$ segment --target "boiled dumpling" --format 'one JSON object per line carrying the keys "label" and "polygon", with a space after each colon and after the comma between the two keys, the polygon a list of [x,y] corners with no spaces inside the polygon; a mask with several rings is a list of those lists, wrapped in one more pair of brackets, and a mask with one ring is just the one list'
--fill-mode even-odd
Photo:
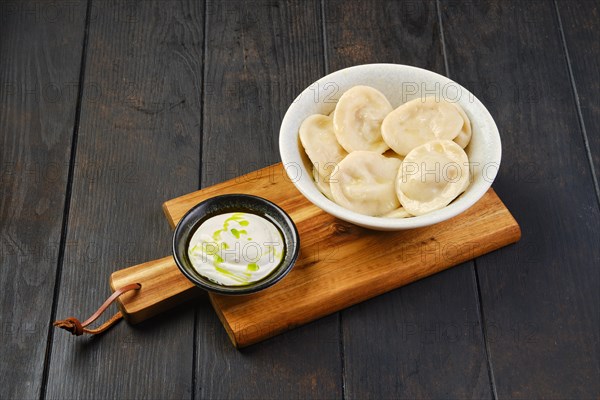
{"label": "boiled dumpling", "polygon": [[395,158],[388,158],[375,152],[365,151],[356,151],[348,154],[340,163],[336,172],[331,175],[330,186],[334,201],[340,205],[355,212],[372,216],[379,216],[396,209],[400,206],[395,190],[395,180],[401,161]]}
{"label": "boiled dumpling", "polygon": [[419,216],[443,208],[465,190],[469,182],[469,168],[467,155],[461,147],[452,140],[433,140],[414,149],[406,156],[398,172],[396,183],[396,192],[401,204],[409,214]]}
{"label": "boiled dumpling", "polygon": [[345,157],[347,153],[339,144],[334,133],[333,128],[332,119],[324,115],[316,114],[310,116],[304,120],[300,127],[299,132],[300,140],[309,158],[318,171],[319,175],[325,178],[329,177],[340,161]]}
{"label": "boiled dumpling", "polygon": [[406,211],[403,207],[400,207],[392,211],[381,216],[381,217],[386,218],[405,218],[412,217],[412,215]]}
{"label": "boiled dumpling", "polygon": [[413,149],[431,140],[440,139],[454,140],[458,135],[466,122],[456,106],[444,100],[438,100],[434,97],[428,97],[424,99],[419,98],[408,102],[395,109],[384,120],[381,126],[381,132],[384,140],[397,154],[406,155]]}
{"label": "boiled dumpling", "polygon": [[381,136],[381,125],[383,120],[393,109],[390,103],[382,93],[372,87],[364,86],[354,86],[343,94],[338,101],[333,118],[334,131],[338,141],[347,152],[360,151],[373,151],[381,154],[389,148]]}
{"label": "boiled dumpling", "polygon": [[331,178],[326,178],[320,175],[316,167],[313,167],[313,178],[317,187],[320,191],[322,193],[327,197],[330,199],[334,199],[333,198],[331,191],[329,180]]}
{"label": "boiled dumpling", "polygon": [[460,132],[456,138],[453,140],[458,144],[464,149],[469,143],[471,139],[472,134],[472,130],[470,120],[464,111],[461,106],[456,103],[451,103],[457,108],[464,122]]}

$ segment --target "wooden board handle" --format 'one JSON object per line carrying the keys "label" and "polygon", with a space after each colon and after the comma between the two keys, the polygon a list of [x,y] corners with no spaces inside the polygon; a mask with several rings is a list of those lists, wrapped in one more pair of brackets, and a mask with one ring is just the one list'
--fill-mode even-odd
{"label": "wooden board handle", "polygon": [[139,291],[125,293],[118,300],[118,305],[124,317],[127,321],[135,324],[174,307],[187,301],[198,297],[205,293],[185,277],[178,268],[172,256],[162,258],[114,272],[110,278],[110,286],[113,291],[128,284],[137,283],[143,285]]}

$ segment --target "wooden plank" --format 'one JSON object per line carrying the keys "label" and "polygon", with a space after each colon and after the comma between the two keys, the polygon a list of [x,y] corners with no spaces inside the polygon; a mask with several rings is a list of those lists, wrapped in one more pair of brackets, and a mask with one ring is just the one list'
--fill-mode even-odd
{"label": "wooden plank", "polygon": [[597,38],[600,27],[600,4],[596,1],[586,1],[575,3],[563,0],[555,2],[560,15],[565,42],[568,52],[578,103],[585,132],[585,137],[588,141],[596,177],[596,186],[600,177],[600,136],[596,133],[600,131],[600,97],[596,94],[600,93],[600,61],[599,57],[600,51],[600,42]]}
{"label": "wooden plank", "polygon": [[[84,98],[96,99],[83,102],[65,258],[57,314],[58,319],[73,315],[85,317],[95,310],[110,293],[109,276],[116,268],[169,254],[171,234],[159,210],[163,199],[198,188],[198,177],[200,141],[204,5],[196,1],[152,1],[134,2],[94,1],[90,28]],[[192,397],[193,349],[193,308],[186,307],[156,318],[133,329],[126,324],[117,325],[107,336],[90,339],[72,337],[64,332],[55,332],[47,393],[49,398],[186,398]]]}
{"label": "wooden plank", "polygon": [[[461,215],[433,227],[395,232],[379,232],[361,228],[339,220],[321,210],[306,199],[284,175],[283,165],[279,164],[234,180],[213,186],[165,203],[164,208],[169,219],[176,223],[186,211],[203,200],[222,194],[241,193],[259,195],[281,206],[296,223],[301,239],[300,255],[293,270],[277,285],[260,293],[244,296],[208,295],[236,348],[247,346],[425,277],[516,241],[520,238],[520,229],[514,218],[491,189],[477,204]],[[123,310],[130,316],[143,316],[189,292],[191,284],[182,274],[177,275],[178,269],[171,256],[163,259],[116,272],[112,278],[121,286],[136,282],[147,288],[145,293],[136,293],[122,299]],[[319,252],[326,252],[328,257],[315,258]]]}
{"label": "wooden plank", "polygon": [[[285,110],[302,89],[324,74],[318,1],[273,2],[262,1],[210,1],[207,8],[207,55],[206,67],[207,89],[205,98],[202,185],[206,186],[227,180],[279,161],[277,146],[279,126]],[[336,317],[327,318],[248,349],[242,353],[233,348],[210,306],[204,306],[198,311],[197,336],[196,396],[210,398],[341,398],[341,369],[338,342],[338,326]]]}
{"label": "wooden plank", "polygon": [[61,228],[65,204],[71,146],[76,110],[86,8],[86,1],[57,4],[51,11],[38,1],[0,2],[0,251],[0,399],[38,398],[43,390],[42,385],[61,237]]}
{"label": "wooden plank", "polygon": [[600,391],[598,373],[600,365],[599,332],[600,320],[599,271],[600,216],[565,60],[554,5],[549,2],[488,2],[460,3],[443,3],[443,19],[450,70],[457,81],[466,83],[488,107],[498,123],[503,142],[503,164],[494,187],[522,226],[523,240],[516,245],[478,259],[477,266],[490,359],[498,398],[597,398]]}
{"label": "wooden plank", "polygon": [[[427,279],[356,306],[342,313],[345,392],[346,398],[395,398],[466,397],[489,398],[491,394],[484,346],[481,333],[473,266],[471,261],[431,279]],[[360,63],[389,62],[413,65],[445,74],[443,52],[436,3],[432,1],[387,1],[369,2],[340,0],[324,2],[329,70],[335,70]],[[445,334],[432,335],[431,331],[437,329],[441,332],[453,330],[455,326],[461,329],[460,340],[454,340]]]}

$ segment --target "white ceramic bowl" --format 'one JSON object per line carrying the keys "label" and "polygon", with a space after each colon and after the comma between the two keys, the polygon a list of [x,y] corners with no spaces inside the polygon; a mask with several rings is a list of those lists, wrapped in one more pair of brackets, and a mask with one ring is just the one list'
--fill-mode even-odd
{"label": "white ceramic bowl", "polygon": [[[279,143],[281,158],[289,177],[301,193],[311,202],[328,213],[343,220],[370,229],[391,231],[409,229],[427,226],[449,219],[465,211],[479,200],[490,187],[497,173],[501,159],[501,142],[497,127],[491,115],[482,103],[472,94],[460,85],[441,75],[424,69],[405,65],[389,64],[366,64],[343,69],[332,73],[318,80],[303,91],[290,106],[285,115],[280,130]],[[299,141],[299,128],[304,119],[313,114],[328,114],[334,109],[340,95],[355,85],[366,85],[376,88],[386,96],[394,108],[410,100],[423,96],[439,96],[449,101],[458,103],[465,111],[472,123],[472,139],[465,150],[471,164],[471,183],[465,192],[444,208],[425,215],[398,219],[367,216],[349,210],[331,201],[318,190],[312,178],[311,165]]]}

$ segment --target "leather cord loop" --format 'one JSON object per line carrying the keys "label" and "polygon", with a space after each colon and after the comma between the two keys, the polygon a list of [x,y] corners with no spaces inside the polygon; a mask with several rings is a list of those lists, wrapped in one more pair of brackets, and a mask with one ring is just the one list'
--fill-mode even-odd
{"label": "leather cord loop", "polygon": [[56,327],[66,330],[75,336],[79,336],[85,333],[94,335],[104,332],[118,322],[123,316],[121,312],[119,311],[99,327],[94,329],[87,329],[86,327],[92,323],[120,296],[124,293],[133,290],[139,290],[142,284],[136,283],[124,286],[118,289],[105,301],[95,313],[82,323],[76,317],[69,317],[63,320],[56,321],[52,324]]}

